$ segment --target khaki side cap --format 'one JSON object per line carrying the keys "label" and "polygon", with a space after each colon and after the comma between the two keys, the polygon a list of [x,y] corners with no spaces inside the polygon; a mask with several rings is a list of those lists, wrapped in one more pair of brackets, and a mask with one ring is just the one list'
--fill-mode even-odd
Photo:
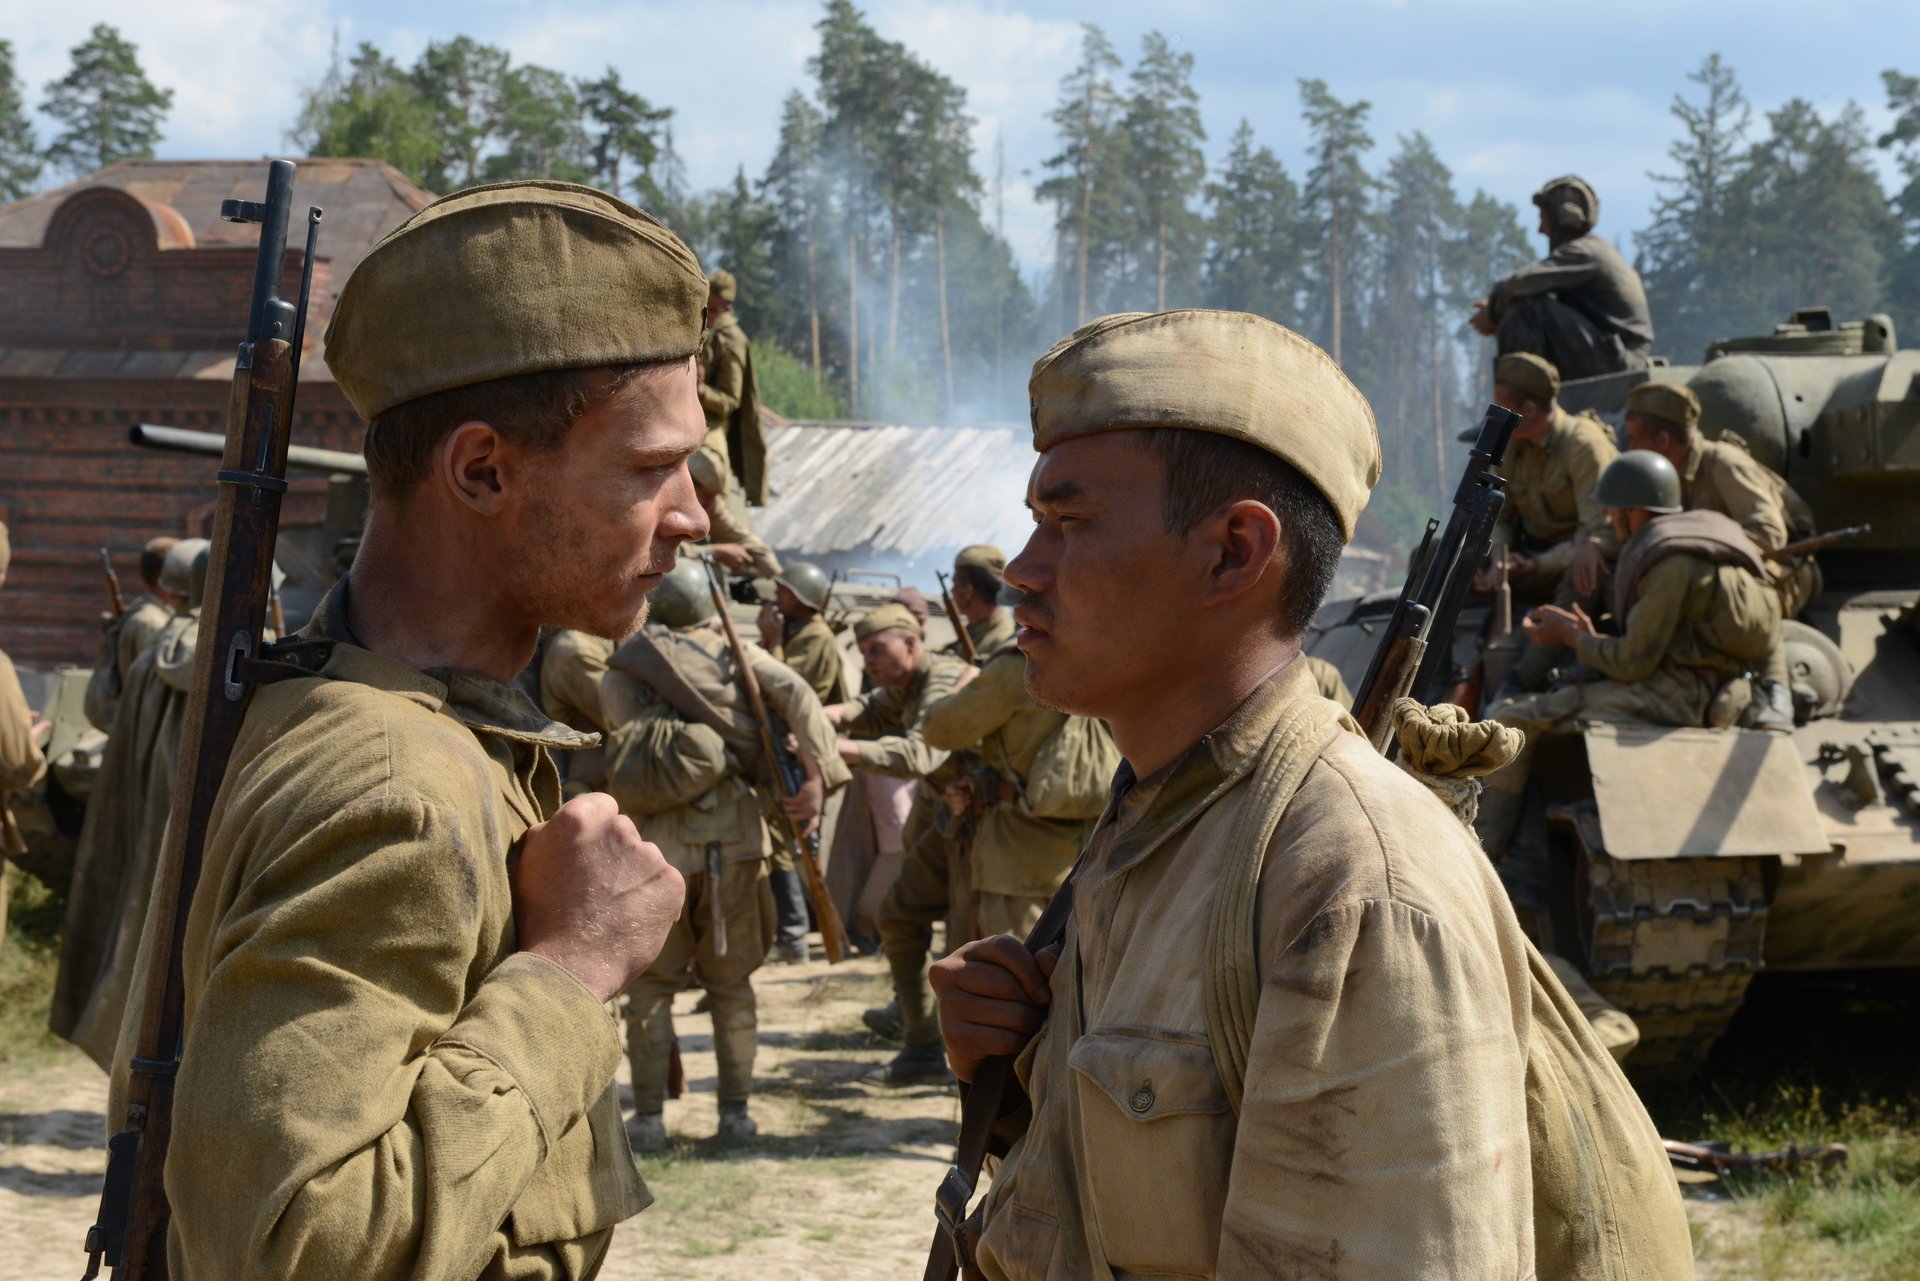
{"label": "khaki side cap", "polygon": [[1383,464],[1375,421],[1367,401],[1323,350],[1277,323],[1246,313],[1192,309],[1157,313],[1125,313],[1099,318],[1064,338],[1036,362],[1029,383],[1035,449],[1041,453],[1068,439],[1106,431],[1166,427],[1213,432],[1254,444],[1293,466],[1327,498],[1349,539]]}
{"label": "khaki side cap", "polygon": [[999,547],[989,544],[975,544],[963,548],[955,555],[955,568],[967,567],[985,570],[999,577],[1004,577],[1008,558]]}
{"label": "khaki side cap", "polygon": [[855,621],[854,630],[856,641],[862,641],[881,632],[889,630],[905,630],[919,635],[921,628],[920,622],[905,605],[889,602],[876,607]]}
{"label": "khaki side cap", "polygon": [[1701,403],[1690,387],[1678,383],[1648,382],[1632,388],[1625,399],[1627,412],[1647,415],[1691,428],[1697,425],[1701,416]]}
{"label": "khaki side cap", "polygon": [[1527,398],[1544,405],[1549,405],[1556,399],[1560,384],[1560,376],[1556,367],[1544,358],[1531,353],[1509,353],[1498,358],[1495,369],[1495,381],[1513,388]]}
{"label": "khaki side cap", "polygon": [[556,370],[649,363],[692,357],[704,341],[707,280],[690,248],[653,216],[600,190],[567,182],[528,181],[474,187],[446,196],[419,211],[381,240],[346,280],[325,337],[325,360],[342,390],[364,419],[425,395],[508,377]]}

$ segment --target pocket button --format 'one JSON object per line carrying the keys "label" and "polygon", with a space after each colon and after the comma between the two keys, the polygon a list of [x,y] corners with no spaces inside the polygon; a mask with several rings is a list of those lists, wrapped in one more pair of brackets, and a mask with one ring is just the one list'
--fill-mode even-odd
{"label": "pocket button", "polygon": [[1135,1113],[1144,1114],[1151,1110],[1155,1101],[1155,1094],[1150,1084],[1142,1084],[1132,1095],[1130,1099],[1130,1106]]}

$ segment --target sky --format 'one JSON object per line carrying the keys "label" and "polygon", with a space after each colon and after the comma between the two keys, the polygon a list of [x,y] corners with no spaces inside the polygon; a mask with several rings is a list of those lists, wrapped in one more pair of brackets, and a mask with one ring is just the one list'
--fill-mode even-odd
{"label": "sky", "polygon": [[[1030,194],[1054,145],[1046,116],[1077,53],[1082,21],[1098,20],[1130,64],[1146,31],[1160,29],[1194,57],[1211,159],[1217,161],[1242,116],[1298,179],[1307,166],[1296,82],[1320,77],[1339,98],[1369,100],[1381,164],[1399,136],[1424,130],[1466,196],[1478,187],[1521,207],[1544,179],[1570,171],[1586,177],[1603,197],[1601,231],[1626,246],[1646,223],[1677,127],[1668,107],[1705,55],[1717,51],[1733,66],[1757,115],[1799,95],[1829,113],[1857,100],[1876,129],[1888,119],[1878,73],[1890,66],[1920,74],[1920,0],[1614,0],[1585,7],[1526,0],[1271,0],[1255,2],[887,0],[866,5],[870,20],[966,88],[981,170],[991,183],[996,140],[1005,144],[1005,232],[1029,273],[1048,265],[1050,215]],[[514,58],[585,76],[616,66],[629,86],[676,111],[675,141],[696,187],[718,186],[742,166],[757,178],[771,154],[781,99],[807,82],[818,0],[570,0],[310,0],[265,4],[249,0],[95,0],[59,5],[13,2],[0,35],[12,40],[28,103],[35,105],[94,22],[114,23],[137,44],[151,76],[177,93],[160,156],[198,158],[281,154],[302,93],[324,74],[336,35],[344,51],[368,39],[405,65],[430,41],[463,33],[507,48]]]}

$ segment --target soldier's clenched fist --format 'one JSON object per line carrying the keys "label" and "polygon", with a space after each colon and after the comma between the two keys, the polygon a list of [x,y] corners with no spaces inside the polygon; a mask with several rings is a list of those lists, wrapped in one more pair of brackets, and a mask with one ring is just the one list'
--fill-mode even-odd
{"label": "soldier's clenched fist", "polygon": [[604,1002],[619,993],[652,963],[680,912],[685,894],[684,880],[606,794],[593,793],[568,801],[546,822],[527,829],[513,874],[514,906],[521,950],[545,957],[565,969]]}

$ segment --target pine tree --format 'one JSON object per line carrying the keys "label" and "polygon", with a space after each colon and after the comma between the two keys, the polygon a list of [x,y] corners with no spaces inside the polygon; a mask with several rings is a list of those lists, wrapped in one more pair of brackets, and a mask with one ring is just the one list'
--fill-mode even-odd
{"label": "pine tree", "polygon": [[783,276],[803,284],[807,317],[805,347],[809,354],[809,367],[816,389],[822,387],[824,375],[821,318],[821,291],[817,267],[822,255],[819,238],[827,215],[828,185],[821,161],[823,120],[820,111],[798,90],[791,92],[783,104],[778,144],[759,188],[771,201],[777,223],[778,262]]}
{"label": "pine tree", "polygon": [[424,185],[442,149],[435,113],[407,75],[370,43],[361,43],[350,65],[343,70],[336,53],[328,74],[317,87],[307,93],[299,116],[287,137],[307,155],[373,158],[386,161],[414,182]]}
{"label": "pine tree", "polygon": [[1299,190],[1269,147],[1255,147],[1253,129],[1243,117],[1234,134],[1218,179],[1206,186],[1206,197],[1211,207],[1206,264],[1206,306],[1251,312],[1298,329],[1301,301],[1306,283],[1302,268],[1302,212]]}
{"label": "pine tree", "polygon": [[730,271],[735,276],[738,289],[737,309],[743,326],[756,337],[779,329],[780,313],[787,304],[787,293],[780,285],[771,249],[777,217],[775,210],[755,193],[742,167],[728,186],[715,194],[708,203],[708,214],[698,248],[702,263]]}
{"label": "pine tree", "polygon": [[26,112],[15,67],[13,46],[9,40],[0,39],[0,204],[20,199],[32,192],[43,165],[31,121]]}
{"label": "pine tree", "polygon": [[1901,222],[1901,243],[1889,267],[1886,294],[1888,304],[1902,333],[1912,334],[1920,328],[1920,79],[1891,69],[1883,72],[1883,80],[1894,125],[1876,141],[1879,148],[1894,150],[1904,183],[1893,201]]}
{"label": "pine tree", "polygon": [[579,84],[580,104],[587,118],[597,129],[591,139],[591,172],[593,180],[615,195],[625,194],[628,186],[624,166],[629,161],[635,166],[630,188],[640,204],[658,208],[662,203],[662,194],[651,178],[651,169],[658,159],[660,127],[672,116],[672,109],[656,109],[644,97],[625,88],[617,70],[610,65],[600,79]]}
{"label": "pine tree", "polygon": [[154,86],[141,67],[135,46],[110,25],[101,22],[93,27],[88,38],[72,50],[72,66],[67,75],[47,85],[41,110],[65,126],[47,147],[46,160],[76,175],[91,172],[126,158],[149,158],[162,135],[162,123],[171,107],[174,91]]}
{"label": "pine tree", "polygon": [[1730,285],[1748,269],[1741,263],[1751,210],[1736,204],[1735,188],[1741,173],[1751,113],[1732,69],[1713,53],[1687,78],[1705,92],[1697,103],[1676,94],[1670,111],[1682,126],[1682,135],[1668,149],[1677,172],[1652,177],[1664,188],[1654,208],[1650,227],[1637,237],[1640,266],[1653,309],[1654,327],[1666,350],[1693,353],[1738,326],[1741,301]]}
{"label": "pine tree", "polygon": [[443,151],[427,174],[428,186],[444,192],[482,181],[484,162],[500,130],[510,62],[508,52],[462,35],[449,42],[430,42],[411,72],[413,83],[434,111]]}
{"label": "pine tree", "polygon": [[1199,251],[1201,220],[1192,206],[1205,176],[1204,137],[1198,94],[1192,83],[1193,54],[1176,50],[1164,34],[1151,31],[1143,40],[1142,58],[1131,73],[1131,90],[1122,124],[1128,142],[1134,181],[1127,189],[1138,231],[1153,246],[1146,260],[1151,263],[1154,310],[1167,309],[1169,269],[1179,275],[1178,290],[1184,297],[1193,284]]}
{"label": "pine tree", "polygon": [[1317,245],[1318,266],[1313,278],[1314,309],[1326,347],[1336,362],[1343,362],[1343,345],[1356,308],[1358,278],[1367,252],[1368,214],[1373,183],[1361,159],[1374,143],[1366,131],[1370,102],[1343,103],[1331,95],[1324,81],[1303,79],[1299,83],[1314,163],[1306,177],[1305,202]]}
{"label": "pine tree", "polygon": [[1080,62],[1061,82],[1060,99],[1049,117],[1057,129],[1062,150],[1043,164],[1052,175],[1037,186],[1035,196],[1054,205],[1062,283],[1071,283],[1076,293],[1070,314],[1075,326],[1086,322],[1097,291],[1091,279],[1121,237],[1125,223],[1126,135],[1120,124],[1123,105],[1111,80],[1122,63],[1101,28],[1086,22],[1083,27]]}
{"label": "pine tree", "polygon": [[1458,368],[1448,335],[1449,249],[1462,215],[1449,172],[1422,133],[1404,137],[1381,182],[1383,205],[1379,222],[1379,287],[1369,328],[1372,339],[1372,399],[1381,430],[1387,472],[1406,485],[1438,491],[1445,481],[1445,453],[1459,399]]}
{"label": "pine tree", "polygon": [[499,112],[499,134],[503,149],[488,158],[483,169],[489,181],[517,179],[551,179],[584,183],[591,175],[590,145],[583,123],[583,106],[572,82],[560,72],[539,66],[524,65],[510,69],[503,82]]}

